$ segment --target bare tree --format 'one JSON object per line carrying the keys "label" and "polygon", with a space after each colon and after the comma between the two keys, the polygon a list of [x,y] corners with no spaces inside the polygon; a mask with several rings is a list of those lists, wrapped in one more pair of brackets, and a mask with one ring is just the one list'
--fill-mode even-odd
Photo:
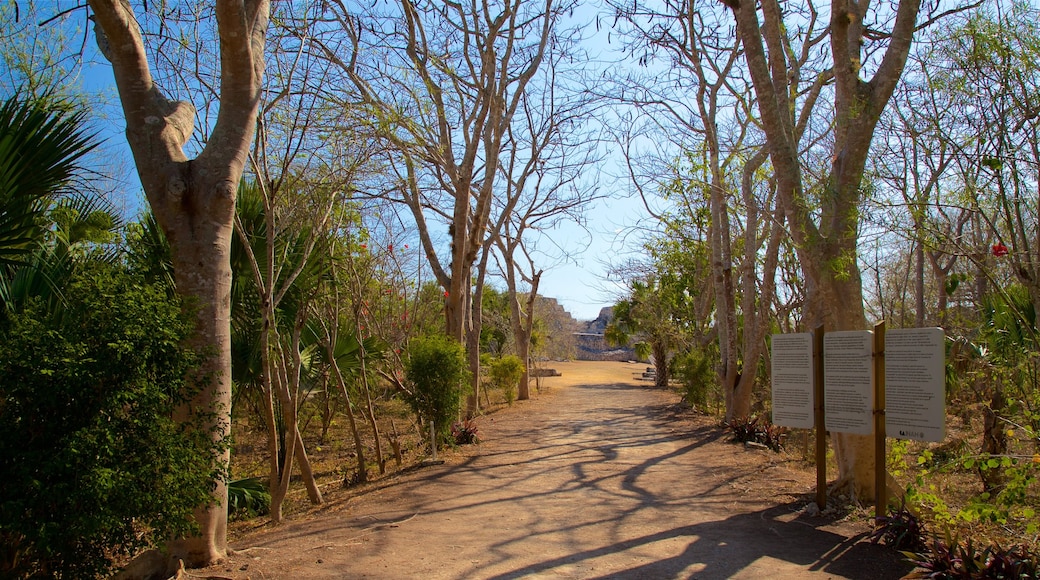
{"label": "bare tree", "polygon": [[[531,343],[539,282],[548,262],[565,261],[573,249],[550,233],[567,220],[585,227],[584,208],[603,196],[597,185],[587,178],[587,170],[601,160],[597,130],[592,123],[592,116],[600,101],[570,86],[563,61],[573,56],[565,50],[547,54],[546,81],[522,97],[519,114],[508,131],[501,166],[503,192],[496,205],[494,235],[488,238],[485,255],[494,243],[501,261],[499,268],[506,282],[510,309],[510,323],[518,355],[525,366],[517,397],[522,401],[530,397]],[[540,244],[542,252],[534,252]]]}
{"label": "bare tree", "polygon": [[[801,14],[790,15],[791,7],[772,0],[757,3],[746,0],[726,1],[734,14],[777,180],[778,192],[808,283],[806,318],[810,325],[822,323],[830,330],[866,329],[861,274],[857,258],[860,205],[863,199],[861,184],[874,130],[905,66],[917,20],[921,0],[899,0],[892,14],[878,14],[869,1],[833,1],[827,30],[813,33],[830,39],[834,83],[834,137],[829,171],[819,189],[818,212],[806,187],[799,151],[799,123],[791,103],[801,71],[793,64],[790,33],[816,21],[819,13],[810,1]],[[854,495],[865,499],[874,496],[873,449],[870,437],[836,433],[833,438],[839,472],[838,486],[849,486]],[[887,19],[889,31],[872,30],[867,23]]]}
{"label": "bare tree", "polygon": [[[654,187],[639,186],[649,212],[668,228],[682,230],[681,222],[703,209],[711,215],[706,240],[711,253],[712,283],[720,358],[716,371],[725,397],[727,418],[746,416],[751,413],[751,395],[758,373],[744,371],[759,367],[773,292],[772,273],[776,267],[779,244],[765,242],[778,236],[783,223],[772,219],[771,205],[760,207],[759,202],[773,199],[755,195],[757,184],[763,182],[759,170],[767,160],[753,114],[751,89],[741,70],[741,47],[724,5],[705,6],[682,0],[674,0],[653,4],[609,3],[622,19],[621,31],[624,47],[647,69],[642,73],[628,71],[614,80],[613,94],[639,111],[647,126],[648,137],[673,143],[656,163],[686,168],[675,178],[690,184],[662,181],[660,171],[641,176],[630,158],[631,178]],[[804,102],[803,111],[811,111],[828,77],[809,77],[807,87],[795,86]],[[792,60],[795,68],[802,69],[818,54],[808,49]],[[760,285],[757,264],[764,249],[765,274]],[[736,242],[743,224],[743,255],[735,255]],[[664,200],[665,208],[658,210],[646,196]],[[738,330],[738,319],[743,320],[743,333]]]}
{"label": "bare tree", "polygon": [[[338,34],[346,33],[349,43],[316,35],[312,42],[343,69],[360,94],[360,99],[387,130],[386,137],[396,145],[400,184],[397,198],[408,205],[417,223],[422,244],[439,283],[446,289],[446,322],[449,335],[464,341],[467,329],[472,268],[486,239],[503,141],[523,94],[538,72],[556,32],[554,28],[568,6],[547,0],[534,3],[515,0],[495,5],[472,3],[445,3],[422,0],[402,0],[386,12],[356,17],[342,1],[332,1],[328,16],[339,25]],[[451,255],[442,258],[429,220],[437,217],[447,222]]]}

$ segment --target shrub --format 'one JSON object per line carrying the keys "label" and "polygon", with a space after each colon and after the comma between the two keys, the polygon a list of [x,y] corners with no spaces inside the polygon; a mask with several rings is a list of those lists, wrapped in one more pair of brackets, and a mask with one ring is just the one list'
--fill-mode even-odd
{"label": "shrub", "polygon": [[490,362],[490,373],[491,379],[494,385],[502,390],[507,403],[511,405],[515,398],[518,385],[523,375],[524,366],[522,360],[515,355],[508,355]]}
{"label": "shrub", "polygon": [[451,434],[456,445],[474,444],[479,443],[479,434],[476,424],[471,420],[464,421],[453,423],[451,427]]}
{"label": "shrub", "polygon": [[709,396],[712,389],[717,383],[717,376],[714,367],[716,363],[713,353],[697,349],[693,349],[674,357],[671,362],[672,367],[671,374],[681,382],[683,398],[689,406],[703,410],[707,408]]}
{"label": "shrub", "polygon": [[409,347],[409,356],[406,366],[406,376],[413,389],[407,399],[413,410],[425,421],[433,421],[438,434],[438,442],[449,441],[451,424],[457,419],[461,406],[461,401],[469,375],[465,351],[462,345],[446,336],[430,336],[414,340]]}
{"label": "shrub", "polygon": [[10,312],[0,333],[0,546],[0,576],[88,578],[109,572],[115,559],[172,536],[188,534],[194,530],[193,508],[208,501],[214,475],[210,462],[214,449],[208,433],[177,424],[171,418],[173,409],[191,393],[183,378],[198,358],[181,347],[192,326],[165,293],[137,283],[113,266],[96,266],[77,275],[63,290],[65,307],[56,313],[39,300],[30,300],[21,312]]}
{"label": "shrub", "polygon": [[228,482],[228,510],[229,516],[240,516],[250,518],[269,513],[271,497],[263,478],[259,477],[252,477]]}
{"label": "shrub", "polygon": [[926,534],[924,526],[919,517],[906,506],[905,497],[899,509],[890,511],[888,515],[875,518],[875,529],[871,537],[873,543],[881,543],[897,550],[904,551],[918,552],[924,550],[926,541]]}
{"label": "shrub", "polygon": [[783,427],[772,424],[758,416],[753,415],[749,417],[737,418],[725,423],[724,426],[731,431],[735,442],[750,442],[763,444],[775,451],[780,451],[787,440],[787,429]]}
{"label": "shrub", "polygon": [[924,578],[959,580],[1015,580],[1035,579],[1040,571],[1040,561],[1037,556],[1024,546],[1016,546],[1006,549],[994,544],[982,549],[975,545],[970,538],[964,543],[948,536],[944,541],[935,537],[924,552],[903,552],[918,569],[904,578]]}

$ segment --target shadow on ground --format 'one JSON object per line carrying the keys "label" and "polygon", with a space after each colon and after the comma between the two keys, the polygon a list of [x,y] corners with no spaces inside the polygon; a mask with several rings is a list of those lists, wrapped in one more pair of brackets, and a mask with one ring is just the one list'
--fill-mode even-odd
{"label": "shadow on ground", "polygon": [[732,446],[709,418],[692,417],[677,406],[675,394],[649,386],[608,382],[567,388],[549,402],[537,402],[482,419],[488,442],[444,465],[406,471],[363,493],[354,493],[320,515],[254,536],[249,542],[260,554],[252,564],[273,571],[264,577],[329,578],[422,578],[445,579],[594,578],[793,579],[834,577],[861,580],[899,578],[911,570],[894,551],[865,542],[864,526],[803,515],[797,510],[808,502],[807,489],[769,454]]}
{"label": "shadow on ground", "polygon": [[517,579],[549,574],[558,567],[570,567],[601,557],[669,539],[687,541],[686,547],[680,554],[601,575],[591,575],[586,578],[621,579],[684,578],[707,580],[731,578],[757,563],[760,569],[765,558],[799,566],[808,571],[828,573],[853,580],[898,579],[912,571],[912,567],[888,549],[867,542],[864,534],[848,537],[820,529],[818,525],[827,521],[817,518],[788,518],[797,505],[787,504],[760,511],[740,514],[720,521],[712,521],[678,527],[582,552],[543,561],[489,577],[495,580]]}

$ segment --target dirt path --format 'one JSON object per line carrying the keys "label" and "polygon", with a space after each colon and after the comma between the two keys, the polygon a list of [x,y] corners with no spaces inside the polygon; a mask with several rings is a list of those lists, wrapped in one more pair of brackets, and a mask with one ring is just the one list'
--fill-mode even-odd
{"label": "dirt path", "polygon": [[[770,451],[748,450],[726,442],[707,419],[696,419],[681,411],[675,395],[631,378],[639,366],[598,362],[612,366],[612,381],[588,372],[585,383],[566,387],[561,379],[550,379],[551,392],[479,420],[484,442],[441,465],[418,468],[398,475],[374,491],[337,502],[311,517],[241,538],[235,545],[240,551],[222,570],[237,578],[433,578],[437,579],[578,578],[897,578],[907,571],[891,552],[865,542],[861,526],[804,516],[796,511],[805,503],[806,475],[787,468]],[[567,362],[563,377],[596,367]]]}

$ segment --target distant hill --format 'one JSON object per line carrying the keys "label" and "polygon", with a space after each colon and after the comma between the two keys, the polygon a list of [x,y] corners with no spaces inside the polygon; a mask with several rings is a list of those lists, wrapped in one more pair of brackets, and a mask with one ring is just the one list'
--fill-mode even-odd
{"label": "distant hill", "polygon": [[596,319],[589,321],[578,321],[554,298],[538,296],[535,308],[536,315],[542,322],[546,331],[547,342],[541,349],[541,356],[554,360],[572,359],[594,361],[621,361],[636,360],[633,348],[614,348],[607,345],[603,338],[603,333],[612,319],[612,307],[602,308]]}
{"label": "distant hill", "polygon": [[635,354],[633,348],[617,348],[607,345],[603,337],[604,331],[612,320],[613,314],[611,307],[604,307],[595,320],[579,324],[580,328],[576,335],[577,360],[608,361],[620,361],[635,360]]}

